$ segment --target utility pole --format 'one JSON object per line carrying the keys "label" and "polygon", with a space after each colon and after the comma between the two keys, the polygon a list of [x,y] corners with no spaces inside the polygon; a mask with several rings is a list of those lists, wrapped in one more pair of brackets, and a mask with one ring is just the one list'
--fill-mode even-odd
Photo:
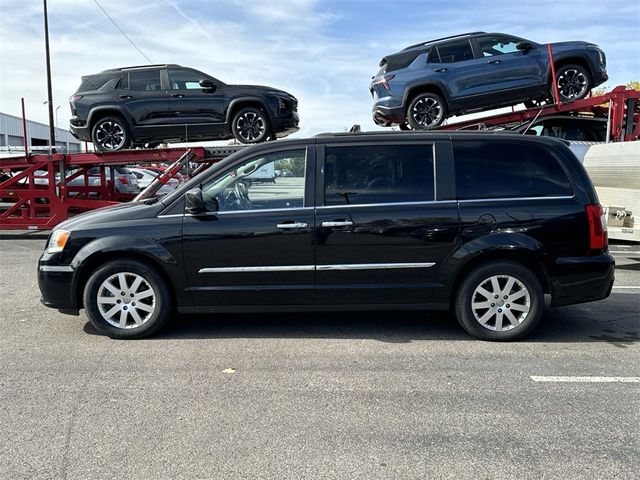
{"label": "utility pole", "polygon": [[50,136],[50,141],[49,139],[50,146],[49,148],[50,152],[55,152],[56,145],[55,134],[54,117],[52,91],[50,57],[48,23],[47,0],[43,0],[44,8],[44,26],[45,40],[46,62],[48,97],[49,128]]}

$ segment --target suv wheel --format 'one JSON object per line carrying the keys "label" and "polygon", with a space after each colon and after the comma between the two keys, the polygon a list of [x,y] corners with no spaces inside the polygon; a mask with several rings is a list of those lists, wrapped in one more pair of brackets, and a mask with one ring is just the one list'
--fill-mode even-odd
{"label": "suv wheel", "polygon": [[126,339],[131,338],[141,338],[152,334],[164,325],[170,318],[173,310],[171,296],[166,283],[156,270],[146,264],[132,260],[117,260],[105,264],[96,270],[89,279],[84,290],[84,305],[91,323],[96,329],[112,338]]}
{"label": "suv wheel", "polygon": [[245,144],[262,142],[267,140],[270,135],[270,128],[269,121],[264,111],[254,107],[250,107],[239,110],[234,116],[232,122],[232,132],[235,138],[240,142]]}
{"label": "suv wheel", "polygon": [[507,261],[496,261],[481,266],[472,271],[461,284],[455,300],[455,311],[459,322],[468,333],[480,339],[496,341],[507,341],[519,339],[530,333],[538,324],[542,315],[544,306],[544,294],[538,278],[528,269],[518,263]]}
{"label": "suv wheel", "polygon": [[441,97],[433,93],[424,93],[418,95],[412,100],[407,113],[407,119],[408,123],[413,130],[427,130],[438,126],[444,121],[446,112],[445,103]]}
{"label": "suv wheel", "polygon": [[125,121],[118,117],[111,116],[99,119],[93,127],[91,135],[92,141],[97,149],[104,152],[118,151],[128,148],[131,143],[131,136]]}
{"label": "suv wheel", "polygon": [[[562,102],[572,101],[581,99],[585,97],[591,89],[591,81],[589,73],[581,66],[573,64],[561,66],[556,72],[556,77],[559,99]],[[554,95],[553,90],[550,94]]]}

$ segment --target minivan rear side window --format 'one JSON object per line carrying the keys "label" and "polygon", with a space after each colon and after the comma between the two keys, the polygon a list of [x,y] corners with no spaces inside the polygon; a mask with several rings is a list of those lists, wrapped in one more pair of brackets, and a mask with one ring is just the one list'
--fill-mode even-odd
{"label": "minivan rear side window", "polygon": [[573,194],[572,187],[562,167],[554,157],[544,150],[535,146],[512,142],[460,141],[454,141],[453,146],[455,161],[456,191],[458,200],[530,197],[569,196]]}
{"label": "minivan rear side window", "polygon": [[372,204],[406,202],[434,201],[434,162],[433,145],[378,145],[374,146],[347,146],[325,147],[324,186],[325,205]]}

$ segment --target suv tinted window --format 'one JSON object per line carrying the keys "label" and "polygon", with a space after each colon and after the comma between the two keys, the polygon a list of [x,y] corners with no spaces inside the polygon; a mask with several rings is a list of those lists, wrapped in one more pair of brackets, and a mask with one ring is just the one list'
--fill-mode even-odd
{"label": "suv tinted window", "polygon": [[366,204],[423,201],[434,201],[433,145],[382,145],[380,146],[367,146],[327,147],[324,168],[324,185],[325,205]]}
{"label": "suv tinted window", "polygon": [[437,46],[437,49],[439,53],[441,63],[450,63],[474,59],[474,57],[470,42],[467,39],[462,41],[452,42]]}
{"label": "suv tinted window", "polygon": [[199,81],[203,79],[202,75],[192,71],[186,70],[174,70],[168,70],[170,88],[173,90],[202,90]]}
{"label": "suv tinted window", "polygon": [[542,149],[535,146],[504,142],[485,142],[461,141],[454,143],[457,197],[461,200],[469,199],[553,196],[572,195],[572,188],[564,171],[556,159]]}
{"label": "suv tinted window", "polygon": [[146,70],[144,71],[133,71],[129,73],[129,84],[130,90],[137,91],[157,91],[161,90],[160,75],[160,70]]}
{"label": "suv tinted window", "polygon": [[492,36],[488,37],[482,37],[478,39],[478,45],[484,57],[513,53],[518,51],[516,47],[518,40],[512,37],[502,36]]}
{"label": "suv tinted window", "polygon": [[89,91],[98,90],[114,77],[114,75],[102,74],[104,75],[93,75],[83,78],[81,84],[77,90],[77,92],[85,92]]}

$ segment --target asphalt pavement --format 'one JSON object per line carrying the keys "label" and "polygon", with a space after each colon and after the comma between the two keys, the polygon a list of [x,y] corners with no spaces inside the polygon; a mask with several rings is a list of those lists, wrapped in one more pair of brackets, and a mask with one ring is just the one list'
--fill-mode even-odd
{"label": "asphalt pavement", "polygon": [[505,344],[478,341],[465,334],[450,315],[402,312],[181,316],[156,338],[134,341],[116,341],[96,334],[83,317],[64,316],[39,304],[35,263],[45,244],[41,233],[22,235],[0,234],[0,479],[198,479],[339,479],[638,478],[640,459],[640,245],[611,245],[618,264],[613,294],[604,301],[549,310],[539,329],[525,341]]}

